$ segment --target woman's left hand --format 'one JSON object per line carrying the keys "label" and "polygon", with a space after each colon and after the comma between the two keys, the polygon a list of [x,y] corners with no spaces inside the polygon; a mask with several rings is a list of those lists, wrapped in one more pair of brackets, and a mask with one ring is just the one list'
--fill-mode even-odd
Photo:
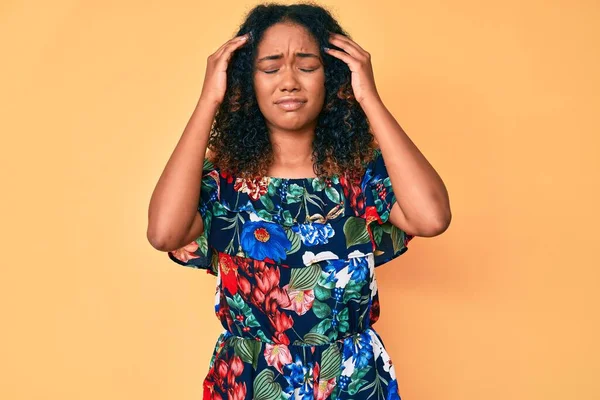
{"label": "woman's left hand", "polygon": [[351,72],[351,82],[355,98],[360,103],[367,99],[381,100],[376,88],[371,60],[371,55],[348,37],[337,33],[330,33],[330,42],[345,51],[333,49],[324,50],[329,54],[338,58],[347,63]]}

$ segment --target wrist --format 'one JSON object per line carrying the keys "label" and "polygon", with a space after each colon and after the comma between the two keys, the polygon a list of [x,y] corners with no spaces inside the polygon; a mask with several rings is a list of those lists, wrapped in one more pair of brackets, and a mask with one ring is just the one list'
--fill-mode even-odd
{"label": "wrist", "polygon": [[221,102],[216,100],[201,96],[198,101],[197,104],[198,107],[207,108],[214,108],[215,112],[219,107],[221,103]]}

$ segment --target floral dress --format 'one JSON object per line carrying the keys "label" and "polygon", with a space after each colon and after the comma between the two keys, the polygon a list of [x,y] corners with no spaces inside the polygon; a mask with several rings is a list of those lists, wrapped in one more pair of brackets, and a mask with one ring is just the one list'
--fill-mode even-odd
{"label": "floral dress", "polygon": [[215,313],[224,328],[216,342],[204,383],[204,399],[250,399],[265,400],[288,399],[400,399],[394,366],[379,335],[372,326],[379,318],[379,304],[375,268],[405,252],[412,237],[388,222],[391,209],[396,200],[381,153],[377,148],[374,159],[368,164],[362,180],[350,181],[343,176],[327,178],[283,178],[265,177],[253,180],[238,178],[222,172],[205,159],[198,209],[203,218],[205,232],[193,242],[168,254],[170,259],[181,265],[201,269],[216,277]]}

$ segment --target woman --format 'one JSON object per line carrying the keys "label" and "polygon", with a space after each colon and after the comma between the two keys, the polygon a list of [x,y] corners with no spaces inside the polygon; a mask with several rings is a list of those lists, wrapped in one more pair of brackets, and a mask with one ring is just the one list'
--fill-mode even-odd
{"label": "woman", "polygon": [[399,399],[395,369],[373,325],[380,315],[374,268],[404,253],[413,236],[436,236],[444,231],[451,220],[447,194],[441,179],[386,109],[376,90],[369,54],[349,37],[327,11],[315,5],[258,5],[248,14],[237,35],[209,57],[201,98],[155,189],[150,203],[148,237],[154,247],[166,252],[177,264],[203,269],[216,278],[215,312],[225,329],[216,342],[204,385],[204,399],[269,399],[292,398],[339,399]]}

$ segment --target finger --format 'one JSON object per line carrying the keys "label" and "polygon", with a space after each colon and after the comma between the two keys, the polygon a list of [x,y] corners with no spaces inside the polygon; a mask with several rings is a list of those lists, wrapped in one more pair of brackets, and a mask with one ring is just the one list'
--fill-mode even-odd
{"label": "finger", "polygon": [[231,39],[222,45],[215,53],[217,59],[221,58],[224,53],[228,51],[232,51],[237,48],[248,42],[248,34],[238,36]]}
{"label": "finger", "polygon": [[328,48],[329,49],[325,50],[327,53],[331,55],[341,59],[349,65],[353,64],[356,60],[356,59],[346,52],[334,49]]}
{"label": "finger", "polygon": [[329,37],[330,42],[343,49],[350,54],[356,58],[367,57],[367,52],[363,49],[356,43],[347,37],[343,35],[337,34],[331,34],[330,39]]}

